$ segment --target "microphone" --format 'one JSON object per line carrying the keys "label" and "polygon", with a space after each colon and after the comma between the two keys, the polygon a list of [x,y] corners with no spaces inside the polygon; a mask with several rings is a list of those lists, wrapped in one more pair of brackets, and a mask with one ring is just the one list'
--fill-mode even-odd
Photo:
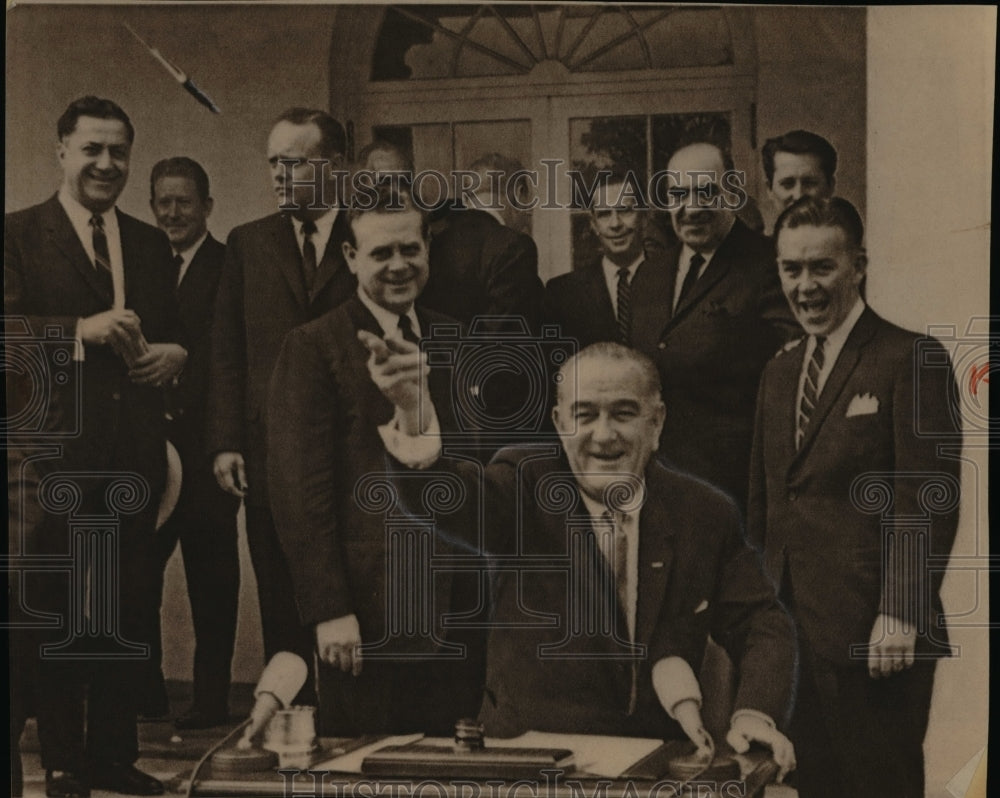
{"label": "microphone", "polygon": [[[254,692],[256,701],[249,718],[221,741],[209,750],[192,773],[189,787],[194,784],[201,767],[207,759],[211,759],[213,772],[220,776],[270,770],[279,766],[279,755],[273,751],[264,749],[257,744],[255,739],[267,726],[269,722],[279,711],[288,707],[307,679],[308,670],[305,661],[294,653],[283,651],[275,654],[265,667]],[[238,730],[245,727],[243,735],[235,745],[227,745]]]}
{"label": "microphone", "polygon": [[260,733],[278,710],[287,708],[305,683],[308,673],[307,665],[301,657],[291,652],[281,651],[274,655],[263,671],[254,693],[255,703],[250,715],[250,723],[237,745],[239,749],[251,748],[253,737]]}

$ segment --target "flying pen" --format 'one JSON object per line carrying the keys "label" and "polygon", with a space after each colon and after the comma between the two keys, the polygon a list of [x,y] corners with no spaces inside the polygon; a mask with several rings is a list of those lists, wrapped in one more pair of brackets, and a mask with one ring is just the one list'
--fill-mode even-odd
{"label": "flying pen", "polygon": [[174,78],[190,94],[200,103],[216,114],[221,113],[219,108],[215,104],[188,76],[185,72],[176,67],[164,58],[157,49],[151,46],[136,33],[127,23],[122,23],[128,30],[154,57]]}

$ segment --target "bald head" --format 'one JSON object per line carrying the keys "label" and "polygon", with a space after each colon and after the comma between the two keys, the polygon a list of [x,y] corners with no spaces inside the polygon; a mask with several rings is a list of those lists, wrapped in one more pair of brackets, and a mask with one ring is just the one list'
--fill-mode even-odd
{"label": "bald head", "polygon": [[729,185],[724,176],[727,171],[732,170],[732,162],[717,145],[706,142],[699,142],[679,148],[669,160],[667,169],[671,176],[672,192],[677,200],[676,207],[671,208],[672,224],[679,239],[697,252],[707,253],[716,250],[728,234],[735,220],[734,212],[726,207],[722,197],[723,185]]}

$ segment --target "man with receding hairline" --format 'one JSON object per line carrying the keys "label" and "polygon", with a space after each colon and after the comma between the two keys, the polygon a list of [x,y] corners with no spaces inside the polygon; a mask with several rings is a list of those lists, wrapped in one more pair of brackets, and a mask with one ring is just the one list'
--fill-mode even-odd
{"label": "man with receding hairline", "polygon": [[[288,568],[274,529],[267,489],[266,463],[267,385],[283,339],[289,330],[319,316],[349,297],[356,283],[345,263],[341,247],[345,236],[345,213],[334,205],[337,179],[331,172],[341,168],[347,139],[341,124],[320,109],[292,108],[283,113],[272,127],[267,144],[267,162],[279,212],[235,228],[229,236],[212,327],[206,447],[212,457],[215,476],[223,490],[244,499],[248,542],[258,586],[265,659],[282,650],[296,651],[310,664],[313,658],[312,635],[299,625]],[[298,701],[315,701],[308,679]]]}
{"label": "man with receding hairline", "polygon": [[[502,449],[482,472],[435,442],[432,415],[436,404],[424,387],[419,351],[402,349],[368,363],[372,379],[395,405],[394,428],[382,430],[387,449],[396,459],[394,485],[402,499],[402,511],[418,511],[421,496],[436,477],[462,479],[462,501],[435,514],[437,533],[446,540],[464,540],[490,563],[500,563],[493,574],[493,616],[487,648],[486,694],[479,714],[487,735],[510,737],[530,730],[660,738],[689,738],[706,754],[712,744],[701,720],[701,690],[697,680],[709,632],[739,663],[738,687],[726,740],[739,752],[755,741],[770,747],[784,775],[796,762],[791,744],[779,730],[790,708],[796,653],[792,622],[778,602],[757,556],[744,539],[737,507],[710,486],[662,465],[654,458],[665,413],[656,368],[646,356],[616,343],[604,342],[585,348],[562,366],[553,421],[561,443]],[[587,618],[587,632],[575,631],[581,618]]]}
{"label": "man with receding hairline", "polygon": [[772,199],[779,212],[803,196],[828,197],[833,195],[836,184],[837,153],[829,141],[815,133],[804,130],[794,130],[766,141],[761,154],[766,180]]}

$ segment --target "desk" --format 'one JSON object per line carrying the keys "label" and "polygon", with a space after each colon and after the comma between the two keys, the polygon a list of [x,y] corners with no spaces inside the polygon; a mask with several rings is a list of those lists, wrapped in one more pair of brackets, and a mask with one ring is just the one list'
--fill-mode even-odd
{"label": "desk", "polygon": [[[259,798],[286,798],[314,796],[325,798],[671,798],[679,794],[696,798],[747,798],[762,795],[764,786],[773,781],[779,768],[766,750],[754,750],[745,755],[730,754],[740,764],[741,779],[719,784],[702,780],[691,781],[679,788],[679,783],[668,775],[657,778],[612,779],[574,772],[548,771],[544,780],[538,782],[526,781],[431,779],[417,780],[405,778],[368,777],[354,773],[337,773],[326,770],[288,770],[223,776],[213,773],[210,761],[203,766],[191,794],[195,796],[255,796]],[[320,763],[329,759],[331,751],[351,741],[337,738],[323,738],[313,762]],[[175,789],[185,790],[190,777],[181,777]]]}

